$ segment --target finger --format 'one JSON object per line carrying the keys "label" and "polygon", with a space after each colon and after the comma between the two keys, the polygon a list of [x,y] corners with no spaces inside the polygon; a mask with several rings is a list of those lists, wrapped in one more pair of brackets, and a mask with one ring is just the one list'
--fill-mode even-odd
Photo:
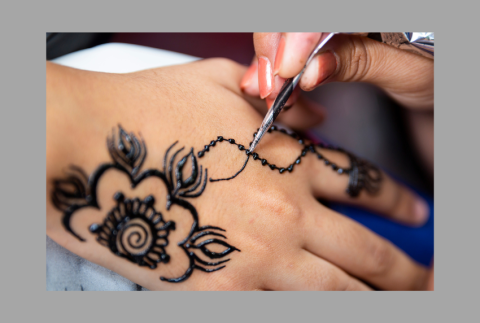
{"label": "finger", "polygon": [[314,57],[309,64],[300,80],[299,85],[302,90],[306,91],[310,91],[322,84],[326,82],[330,76],[332,76],[336,69],[337,65],[337,60],[334,54],[330,51],[326,51]]}
{"label": "finger", "polygon": [[[300,95],[300,88],[296,87],[298,88],[295,88],[291,95],[285,104],[283,112],[284,111],[285,111],[291,107],[292,107]],[[265,99],[268,109],[270,109],[274,102],[276,97],[278,94],[278,92],[274,93],[273,92],[270,96]],[[279,78],[280,77],[276,76],[275,79]],[[275,89],[274,92],[276,91]]]}
{"label": "finger", "polygon": [[305,250],[302,249],[298,251],[296,260],[282,266],[276,266],[275,271],[267,278],[266,285],[268,289],[289,291],[298,290],[338,291],[353,290],[371,290],[368,286],[356,279],[350,276],[342,270],[337,267]]}
{"label": "finger", "polygon": [[286,111],[282,112],[276,120],[286,126],[294,130],[299,131],[303,131],[320,124],[324,121],[326,113],[326,109],[321,105],[301,96],[293,105],[293,106]]}
{"label": "finger", "polygon": [[304,225],[305,249],[341,268],[351,275],[357,277],[382,289],[395,290],[418,290],[424,288],[427,271],[424,267],[416,263],[394,245],[352,220],[323,206],[312,198],[311,210],[313,211],[312,216],[306,217]]}
{"label": "finger", "polygon": [[258,57],[258,80],[260,97],[265,98],[270,95],[274,88],[274,77],[273,70],[276,53],[279,44],[281,33],[254,33],[254,44],[256,56]]}
{"label": "finger", "polygon": [[[424,109],[433,107],[433,76],[434,60],[399,49],[365,37],[338,34],[334,36],[322,49],[323,53],[315,59],[305,72],[306,80],[301,84],[302,88],[310,88],[330,82],[368,82],[383,88],[395,99],[405,106]],[[332,62],[335,56],[336,62]]]}
{"label": "finger", "polygon": [[[308,129],[314,126],[322,123],[325,118],[326,111],[324,107],[304,97],[300,97],[288,110],[281,113],[276,120],[288,128],[299,131]],[[244,97],[263,117],[267,112],[269,107],[273,104],[273,100],[268,99],[262,100],[253,98],[246,95]]]}
{"label": "finger", "polygon": [[[358,206],[369,209],[379,214],[410,225],[422,225],[427,221],[429,214],[428,204],[420,197],[403,185],[397,182],[373,165],[345,152],[315,147],[316,158],[311,159],[312,174],[311,178],[312,182],[313,193],[317,197]],[[354,180],[357,178],[364,178],[361,180]],[[356,197],[354,192],[359,192]]]}
{"label": "finger", "polygon": [[258,81],[258,61],[256,57],[256,55],[253,59],[251,64],[241,80],[240,87],[244,93],[249,95],[253,97],[259,97],[260,95]]}
{"label": "finger", "polygon": [[322,33],[286,33],[282,36],[284,39],[279,41],[279,44],[277,56],[276,69],[281,77],[286,78],[291,78],[299,74],[305,65],[309,56],[319,42]]}

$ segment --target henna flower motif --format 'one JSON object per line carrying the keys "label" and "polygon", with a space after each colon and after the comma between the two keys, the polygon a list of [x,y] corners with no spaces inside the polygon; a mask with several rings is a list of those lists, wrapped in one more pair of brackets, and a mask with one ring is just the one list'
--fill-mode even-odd
{"label": "henna flower motif", "polygon": [[90,231],[98,235],[97,239],[99,243],[111,249],[111,251],[117,255],[125,258],[141,266],[147,266],[152,269],[156,268],[159,262],[167,263],[170,259],[169,255],[165,253],[165,248],[168,244],[168,239],[169,231],[175,229],[175,223],[171,221],[165,222],[161,213],[157,212],[153,207],[154,199],[151,195],[141,201],[137,198],[132,200],[125,199],[122,193],[117,193],[114,198],[118,204],[109,212],[102,225],[94,224],[90,226]]}
{"label": "henna flower motif", "polygon": [[[117,137],[114,131],[107,141],[107,148],[114,162],[101,164],[89,177],[78,167],[72,166],[66,178],[54,181],[54,189],[52,193],[52,201],[56,208],[63,212],[62,221],[65,229],[81,241],[86,241],[76,233],[71,226],[71,219],[81,208],[97,208],[104,217],[103,223],[90,225],[90,232],[96,235],[99,243],[108,248],[116,255],[139,265],[155,269],[159,263],[169,263],[170,257],[165,250],[169,242],[168,238],[170,231],[175,229],[175,223],[171,221],[165,222],[162,214],[154,208],[155,198],[151,195],[142,200],[138,198],[126,199],[121,192],[117,192],[114,197],[116,205],[108,211],[101,208],[105,203],[99,203],[97,190],[100,179],[110,170],[115,170],[128,177],[132,188],[136,188],[146,178],[156,178],[164,183],[167,191],[167,212],[174,204],[190,213],[193,223],[187,236],[177,244],[190,258],[190,264],[183,276],[176,278],[159,277],[164,281],[173,282],[182,282],[190,276],[195,268],[210,273],[226,266],[219,266],[229,260],[224,258],[233,251],[241,251],[224,241],[225,236],[217,232],[226,230],[211,226],[200,227],[197,210],[185,199],[199,197],[205,189],[207,181],[207,169],[203,175],[203,167],[198,165],[193,149],[175,163],[177,157],[185,148],[179,148],[169,159],[169,153],[176,143],[169,147],[165,155],[163,170],[154,169],[140,170],[146,157],[146,147],[143,140],[138,140],[134,133],[129,134],[119,126]],[[216,244],[226,248],[221,252],[214,252],[207,248]],[[207,261],[198,256],[191,250],[197,250],[213,262]],[[191,171],[189,175],[184,171],[189,160],[191,164]],[[196,241],[205,236],[214,236],[203,241]]]}

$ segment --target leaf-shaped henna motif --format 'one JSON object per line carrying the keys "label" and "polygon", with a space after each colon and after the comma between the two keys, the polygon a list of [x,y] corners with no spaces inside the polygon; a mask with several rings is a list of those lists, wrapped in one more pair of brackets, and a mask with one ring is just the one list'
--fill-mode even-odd
{"label": "leaf-shaped henna motif", "polygon": [[52,197],[52,201],[55,207],[60,210],[65,211],[72,205],[85,205],[88,203],[87,198],[89,194],[88,189],[88,177],[83,171],[83,170],[75,166],[70,166],[68,176],[64,179],[54,180],[53,184],[54,186]]}
{"label": "leaf-shaped henna motif", "polygon": [[146,154],[146,147],[143,140],[140,142],[133,133],[127,134],[119,124],[118,138],[115,137],[115,130],[112,131],[112,136],[106,139],[109,152],[113,160],[120,166],[124,168],[133,176],[135,176],[145,160]]}
{"label": "leaf-shaped henna motif", "polygon": [[[62,222],[66,230],[81,241],[86,241],[71,229],[71,219],[76,212],[86,206],[101,210],[102,203],[97,202],[97,186],[104,174],[112,168],[128,176],[133,189],[146,178],[157,178],[163,182],[167,190],[167,211],[173,205],[177,205],[190,213],[193,223],[186,237],[177,244],[186,252],[190,260],[190,265],[181,277],[169,279],[161,277],[162,280],[170,282],[181,282],[190,277],[195,269],[210,272],[222,269],[219,265],[230,260],[224,258],[233,251],[239,250],[220,239],[209,239],[193,245],[199,239],[205,236],[219,237],[226,239],[225,235],[216,232],[225,230],[211,226],[200,227],[197,210],[184,198],[197,198],[205,191],[208,174],[207,168],[204,175],[202,164],[199,167],[193,148],[175,164],[175,160],[184,148],[179,149],[169,156],[170,152],[177,143],[172,144],[165,153],[163,165],[163,172],[157,169],[149,169],[139,172],[147,153],[145,142],[138,140],[134,133],[129,134],[118,126],[118,138],[114,132],[107,139],[107,148],[114,162],[101,164],[89,177],[78,167],[71,166],[66,178],[53,181],[52,201],[55,207],[63,212]],[[91,224],[90,231],[96,235],[99,243],[110,249],[112,253],[139,265],[155,269],[160,262],[168,263],[170,258],[165,249],[168,245],[168,238],[170,231],[175,229],[175,223],[171,221],[165,222],[161,213],[154,210],[154,196],[149,196],[142,201],[138,198],[126,199],[120,191],[114,197],[117,204],[109,211],[101,224]],[[198,249],[207,258],[219,260],[214,262],[205,261],[185,247],[191,244],[191,249]],[[212,252],[206,247],[214,243],[227,247],[220,253]],[[192,164],[190,176],[184,176],[189,158]],[[201,266],[214,267],[207,269]]]}

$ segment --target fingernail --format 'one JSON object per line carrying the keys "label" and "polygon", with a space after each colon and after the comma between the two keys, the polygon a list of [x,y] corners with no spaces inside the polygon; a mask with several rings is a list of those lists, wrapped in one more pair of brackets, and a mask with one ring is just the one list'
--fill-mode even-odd
{"label": "fingernail", "polygon": [[273,90],[273,73],[272,69],[271,64],[268,58],[261,56],[263,57],[259,57],[258,68],[258,73],[259,79],[258,77],[260,96],[263,99],[270,95]]}
{"label": "fingernail", "polygon": [[327,51],[320,54],[310,63],[301,79],[300,84],[303,89],[308,91],[311,90],[322,83],[326,80],[335,72],[337,65],[336,57],[331,51]]}
{"label": "fingernail", "polygon": [[242,90],[249,86],[252,82],[253,81],[253,77],[257,68],[257,63],[252,63],[250,67],[248,68],[241,81],[240,86]]}
{"label": "fingernail", "polygon": [[266,98],[265,100],[268,108],[269,110],[273,104],[275,100],[275,99]]}
{"label": "fingernail", "polygon": [[422,199],[418,198],[415,202],[414,207],[414,219],[420,223],[422,223],[426,221],[429,215],[429,208],[427,203]]}
{"label": "fingernail", "polygon": [[277,75],[279,71],[284,52],[285,46],[285,37],[282,36],[280,40],[275,59],[274,70],[274,75]]}

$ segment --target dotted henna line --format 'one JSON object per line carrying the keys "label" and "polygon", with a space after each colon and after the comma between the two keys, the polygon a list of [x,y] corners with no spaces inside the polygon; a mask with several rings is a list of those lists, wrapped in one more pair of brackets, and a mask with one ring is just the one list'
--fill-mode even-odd
{"label": "dotted henna line", "polygon": [[[252,156],[253,160],[258,160],[263,166],[267,166],[272,170],[278,170],[280,174],[282,174],[287,171],[292,172],[295,166],[301,163],[301,159],[309,152],[316,154],[317,158],[324,161],[325,165],[329,166],[339,174],[344,174],[348,175],[352,169],[352,167],[348,168],[343,168],[339,167],[334,163],[329,160],[316,150],[315,147],[347,153],[343,149],[321,143],[319,144],[305,144],[305,141],[297,134],[293,132],[288,132],[284,129],[280,129],[273,125],[267,132],[277,131],[287,135],[298,141],[304,147],[296,160],[287,167],[279,167],[274,164],[269,163],[266,159],[262,158],[256,153],[250,153],[243,145],[236,143],[234,139],[226,139],[222,136],[218,136],[216,140],[212,140],[209,144],[204,146],[204,149],[198,152],[198,157],[202,159],[206,152],[209,152],[210,148],[216,146],[216,143],[225,141],[233,145],[236,145],[240,151],[245,151],[247,156]],[[254,133],[253,137],[255,137],[257,133]]]}

